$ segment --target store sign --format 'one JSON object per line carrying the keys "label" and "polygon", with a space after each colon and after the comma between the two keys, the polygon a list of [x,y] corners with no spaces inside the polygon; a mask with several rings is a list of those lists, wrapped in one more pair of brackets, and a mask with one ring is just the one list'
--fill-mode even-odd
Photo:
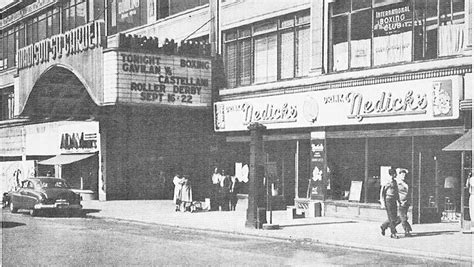
{"label": "store sign", "polygon": [[373,31],[375,37],[388,35],[395,34],[412,30],[412,11],[409,4],[405,3],[396,4],[377,8],[374,11],[374,27]]}
{"label": "store sign", "polygon": [[247,130],[248,125],[255,122],[263,124],[269,129],[275,129],[328,126],[374,124],[458,119],[459,115],[459,101],[462,90],[461,76],[451,76],[438,78],[354,87],[265,97],[221,102],[215,103],[214,108],[215,131],[238,131]]}
{"label": "store sign", "polygon": [[20,49],[17,52],[17,66],[19,70],[41,64],[64,57],[84,52],[85,51],[94,49],[101,46],[101,21],[96,21],[91,23],[81,26],[61,34],[56,35]]}
{"label": "store sign", "polygon": [[404,2],[402,3],[394,4],[377,8],[374,11],[373,33],[374,33],[373,45],[374,57],[374,65],[382,65],[400,62],[407,62],[411,61],[412,53],[413,49],[412,22],[413,15],[412,14],[411,6]]}
{"label": "store sign", "polygon": [[60,130],[61,137],[60,146],[61,153],[90,153],[95,152],[99,150],[99,129],[98,122],[78,122],[62,127]]}
{"label": "store sign", "polygon": [[0,20],[0,28],[6,27],[25,17],[26,17],[36,12],[54,4],[58,2],[57,0],[36,0],[31,4],[20,10]]}
{"label": "store sign", "polygon": [[174,55],[154,54],[150,54],[126,52],[117,52],[116,57],[117,65],[117,78],[118,82],[114,81],[113,85],[117,87],[105,87],[109,90],[117,90],[118,96],[118,102],[157,105],[186,106],[194,106],[199,107],[210,106],[211,100],[211,60],[203,58],[192,58]]}

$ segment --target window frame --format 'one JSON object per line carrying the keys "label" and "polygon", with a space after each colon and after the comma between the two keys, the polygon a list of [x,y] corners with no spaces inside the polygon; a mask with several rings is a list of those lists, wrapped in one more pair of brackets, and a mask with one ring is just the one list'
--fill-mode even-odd
{"label": "window frame", "polygon": [[[282,16],[261,21],[231,29],[225,31],[223,35],[223,58],[227,60],[227,46],[235,42],[237,47],[236,65],[237,65],[235,76],[236,80],[235,84],[228,87],[235,88],[248,85],[287,80],[308,76],[310,67],[308,65],[308,72],[300,76],[297,75],[298,62],[297,39],[297,31],[302,30],[310,30],[310,9],[301,11],[287,14]],[[276,48],[277,52],[276,59],[277,66],[276,73],[276,81],[255,82],[255,73],[256,39],[263,37],[267,38],[267,36],[276,35]],[[293,67],[292,76],[287,78],[281,78],[281,54],[282,34],[291,32],[293,39]],[[242,45],[245,40],[250,40],[250,83],[242,83],[243,72],[242,65]],[[258,27],[263,27],[274,24],[267,29],[259,30]],[[246,35],[242,35],[241,33],[250,29],[250,34]],[[225,61],[225,71],[228,72],[228,63]],[[290,25],[283,25],[287,21],[292,21]],[[298,24],[299,19],[304,19]]]}
{"label": "window frame", "polygon": [[[380,7],[391,5],[375,5],[373,0],[370,6],[354,10],[352,5],[359,0],[346,0],[349,4],[347,11],[335,13],[336,2],[332,3],[329,8],[328,37],[327,42],[328,46],[327,53],[328,59],[327,66],[330,73],[342,72],[347,71],[391,66],[403,64],[449,57],[454,57],[462,55],[460,54],[441,55],[437,43],[439,41],[438,28],[444,24],[462,24],[466,22],[466,8],[464,4],[464,11],[454,11],[454,0],[449,0],[450,12],[443,21],[441,18],[440,3],[446,0],[433,0],[437,2],[436,15],[426,15],[432,10],[428,8],[428,2],[424,0],[411,0],[397,3],[405,3],[410,7],[412,16],[411,25],[411,49],[409,61],[400,61],[375,65],[374,58],[375,53],[374,50],[374,22],[375,10]],[[367,10],[371,10],[372,16],[371,26],[370,55],[370,66],[352,67],[352,53],[353,48],[351,44],[353,27],[352,20],[353,15]],[[347,24],[347,35],[346,37],[348,45],[347,52],[347,68],[339,70],[334,70],[335,63],[334,50],[335,41],[334,22],[334,18],[345,17]],[[436,31],[436,51],[431,53],[436,55],[430,56],[428,49],[428,27],[432,31]],[[420,45],[415,35],[419,24],[422,24],[422,44]],[[420,19],[417,15],[419,7],[424,5],[422,17]],[[428,21],[433,21],[437,21],[428,25]],[[421,56],[417,54],[421,50]],[[445,23],[446,18],[449,21]]]}

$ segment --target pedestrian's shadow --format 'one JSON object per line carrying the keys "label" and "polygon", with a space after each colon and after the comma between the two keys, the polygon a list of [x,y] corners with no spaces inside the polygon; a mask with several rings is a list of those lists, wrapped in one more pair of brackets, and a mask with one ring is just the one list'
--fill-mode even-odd
{"label": "pedestrian's shadow", "polygon": [[429,236],[444,235],[451,235],[455,233],[457,233],[460,231],[435,231],[431,232],[419,232],[413,233],[412,231],[410,238],[417,237]]}
{"label": "pedestrian's shadow", "polygon": [[82,211],[84,216],[89,214],[92,213],[97,213],[101,211],[100,209],[83,209]]}
{"label": "pedestrian's shadow", "polygon": [[2,221],[2,228],[12,228],[20,226],[23,226],[27,224],[15,222],[6,221]]}

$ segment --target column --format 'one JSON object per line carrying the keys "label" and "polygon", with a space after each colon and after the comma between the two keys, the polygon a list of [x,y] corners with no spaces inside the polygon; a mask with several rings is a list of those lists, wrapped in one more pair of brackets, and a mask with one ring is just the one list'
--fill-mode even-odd
{"label": "column", "polygon": [[249,228],[258,228],[257,219],[257,209],[264,206],[263,199],[262,191],[263,187],[264,165],[263,140],[263,131],[267,128],[259,123],[254,123],[249,126],[251,140],[250,141],[250,155],[249,178],[249,185],[248,204],[246,221],[245,226]]}

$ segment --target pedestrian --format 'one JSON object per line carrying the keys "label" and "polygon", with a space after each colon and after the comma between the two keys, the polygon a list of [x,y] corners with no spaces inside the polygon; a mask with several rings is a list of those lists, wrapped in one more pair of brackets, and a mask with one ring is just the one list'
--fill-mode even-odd
{"label": "pedestrian", "polygon": [[180,171],[177,171],[176,174],[173,179],[174,188],[174,192],[173,201],[175,204],[175,211],[179,211],[180,210],[181,198],[182,191],[184,182],[184,180],[182,176]]}
{"label": "pedestrian", "polygon": [[192,193],[192,188],[190,178],[188,175],[184,175],[182,181],[181,200],[181,211],[186,211],[187,208],[191,206],[193,200]]}
{"label": "pedestrian", "polygon": [[239,184],[239,182],[236,176],[232,176],[231,178],[230,197],[230,209],[231,211],[235,211],[236,209],[236,205],[238,200],[237,195]]}
{"label": "pedestrian", "polygon": [[221,170],[220,183],[219,181],[220,189],[219,194],[220,196],[219,201],[220,209],[223,211],[229,211],[230,207],[230,191],[231,181],[230,176],[225,170]]}
{"label": "pedestrian", "polygon": [[211,187],[211,200],[210,204],[211,206],[211,210],[219,210],[220,203],[219,202],[219,197],[220,185],[221,175],[219,172],[217,167],[215,167],[213,173],[211,177],[212,186]]}
{"label": "pedestrian", "polygon": [[408,221],[408,210],[410,206],[410,189],[406,181],[406,176],[409,170],[403,169],[399,169],[398,174],[397,184],[400,204],[399,209],[399,219],[397,219],[397,224],[401,222],[402,226],[404,230],[405,236],[411,236],[412,227]]}
{"label": "pedestrian", "polygon": [[398,218],[397,213],[397,203],[399,203],[399,197],[397,181],[395,179],[397,175],[396,169],[392,167],[389,170],[389,174],[391,177],[390,181],[384,185],[381,191],[381,202],[382,208],[385,208],[387,213],[388,219],[380,226],[382,235],[385,235],[385,230],[390,226],[391,234],[390,238],[398,238],[396,230],[396,226]]}
{"label": "pedestrian", "polygon": [[474,222],[473,224],[474,216],[474,179],[472,176],[472,172],[470,172],[466,181],[466,186],[468,189],[470,195],[469,198],[469,211],[471,226],[471,232],[473,232],[474,230]]}

